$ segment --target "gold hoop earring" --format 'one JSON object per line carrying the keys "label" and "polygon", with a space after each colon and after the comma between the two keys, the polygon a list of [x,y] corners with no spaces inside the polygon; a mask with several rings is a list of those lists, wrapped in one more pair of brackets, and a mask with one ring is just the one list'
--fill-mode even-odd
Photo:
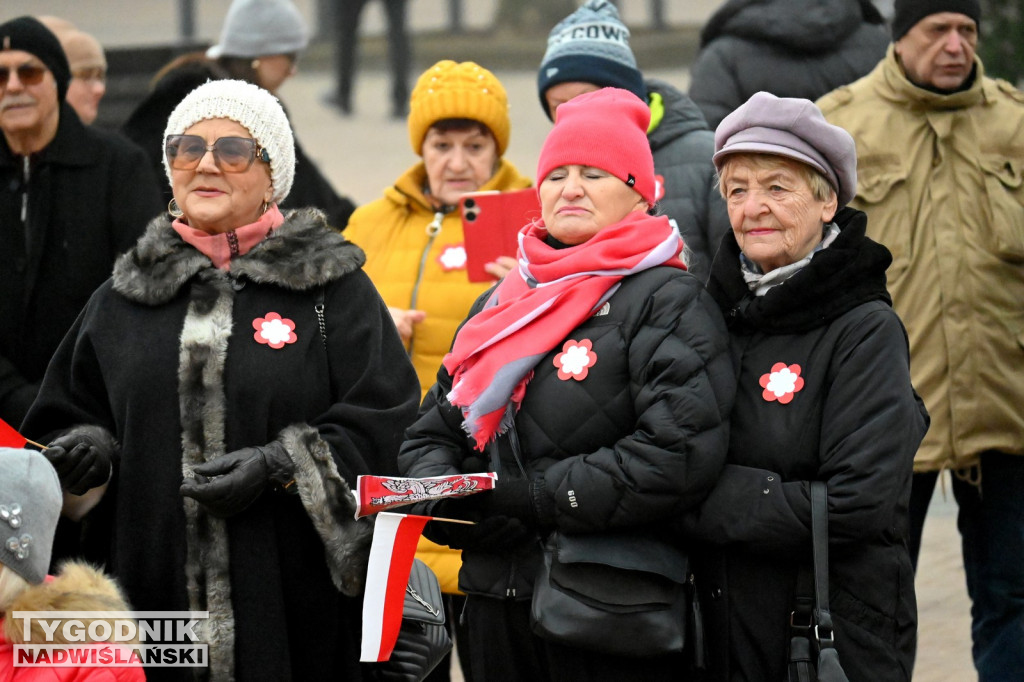
{"label": "gold hoop earring", "polygon": [[175,199],[173,197],[169,202],[167,208],[168,212],[171,216],[175,218],[181,218],[184,214],[178,205]]}
{"label": "gold hoop earring", "polygon": [[270,205],[270,203],[266,201],[264,201],[262,205],[261,215],[266,213],[269,209]]}

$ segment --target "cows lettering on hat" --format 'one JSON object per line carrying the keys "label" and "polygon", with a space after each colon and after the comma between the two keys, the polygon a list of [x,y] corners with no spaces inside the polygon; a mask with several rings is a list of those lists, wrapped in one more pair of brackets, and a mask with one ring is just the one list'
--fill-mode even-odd
{"label": "cows lettering on hat", "polygon": [[547,48],[538,70],[538,92],[542,108],[550,118],[545,94],[552,86],[566,82],[586,82],[602,87],[613,87],[628,90],[642,100],[647,99],[646,86],[629,43],[630,31],[620,19],[616,6],[607,0],[590,0],[557,24],[549,34]]}

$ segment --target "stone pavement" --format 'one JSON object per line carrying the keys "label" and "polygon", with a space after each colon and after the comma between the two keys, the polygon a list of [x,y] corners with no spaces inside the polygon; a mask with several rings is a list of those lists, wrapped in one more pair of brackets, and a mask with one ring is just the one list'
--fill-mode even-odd
{"label": "stone pavement", "polygon": [[[320,102],[332,82],[328,73],[300,73],[284,85],[279,95],[291,114],[295,131],[307,151],[339,191],[361,204],[374,199],[417,159],[410,147],[405,121],[389,119],[387,74],[373,70],[360,73],[355,92],[355,114],[346,118]],[[925,528],[917,587],[920,626],[919,645],[914,682],[969,682],[977,679],[970,657],[970,621],[956,521],[956,507],[951,494],[944,500],[941,487],[936,491]],[[507,157],[524,173],[534,177],[538,154],[550,124],[538,103],[534,71],[494,71],[507,89],[511,105],[512,131]],[[686,69],[647,72],[685,90],[688,84]]]}

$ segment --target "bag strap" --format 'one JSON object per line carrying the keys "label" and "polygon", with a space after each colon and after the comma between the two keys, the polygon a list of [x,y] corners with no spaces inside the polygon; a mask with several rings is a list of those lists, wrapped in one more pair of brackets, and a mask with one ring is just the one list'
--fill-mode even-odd
{"label": "bag strap", "polygon": [[827,486],[823,481],[810,481],[813,553],[815,606],[814,610],[815,636],[820,646],[833,646],[833,627],[828,600],[829,588]]}
{"label": "bag strap", "polygon": [[820,682],[850,682],[840,663],[834,640],[834,631],[828,601],[828,526],[827,487],[825,483],[820,481],[812,481],[810,485],[812,520],[812,535],[814,551],[815,595],[815,621],[814,632],[818,650],[817,671],[816,679]]}

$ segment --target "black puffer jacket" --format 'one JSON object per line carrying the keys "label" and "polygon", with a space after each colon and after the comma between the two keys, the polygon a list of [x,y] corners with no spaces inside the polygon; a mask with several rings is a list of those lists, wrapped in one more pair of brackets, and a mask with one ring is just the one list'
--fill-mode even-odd
{"label": "black puffer jacket", "polygon": [[[738,381],[726,470],[697,514],[684,514],[684,533],[706,546],[693,549],[707,631],[714,679],[776,682],[784,678],[789,636],[788,629],[798,567],[811,557],[809,480],[828,483],[830,596],[838,653],[851,682],[910,679],[916,636],[914,576],[905,542],[913,456],[928,426],[928,415],[910,383],[906,334],[885,290],[885,269],[892,260],[886,248],[865,237],[866,215],[845,207],[835,218],[842,231],[830,247],[816,254],[805,268],[761,297],[752,297],[741,274],[736,239],[726,238],[715,262],[709,288],[726,313]],[[770,395],[764,384],[781,363],[798,374],[803,383]]]}
{"label": "black puffer jacket", "polygon": [[838,87],[864,76],[884,57],[889,41],[883,18],[869,0],[729,0],[709,20],[701,31],[701,48],[692,67],[689,94],[701,109],[711,128],[716,128],[723,118],[758,91],[766,91],[780,97],[799,97],[814,100]]}
{"label": "black puffer jacket", "polygon": [[663,116],[657,127],[648,134],[656,172],[664,177],[665,195],[659,203],[659,212],[675,220],[689,252],[689,270],[703,282],[707,280],[715,250],[730,227],[726,206],[719,192],[715,169],[711,159],[714,152],[714,134],[708,127],[701,112],[690,97],[664,81],[649,78],[646,82],[649,98],[660,97],[663,104]]}
{"label": "black puffer jacket", "polygon": [[[541,506],[554,509],[550,523],[561,530],[580,532],[632,527],[654,530],[681,511],[700,502],[714,483],[723,462],[728,433],[726,415],[731,407],[734,381],[721,314],[695,277],[675,268],[659,267],[626,278],[606,306],[567,336],[577,341],[590,340],[597,360],[583,381],[559,380],[554,360],[562,344],[539,360],[515,421],[515,430],[501,437],[490,451],[489,470],[498,470],[499,481],[523,477],[509,447],[509,436],[517,437],[527,477],[540,481]],[[478,456],[462,428],[462,414],[445,399],[452,380],[443,368],[423,404],[417,422],[408,430],[398,461],[403,476],[419,477],[461,473],[467,458]],[[540,544],[528,541],[501,554],[464,550],[459,587],[469,593],[499,597],[530,598]],[[470,316],[478,312],[487,294],[476,303]]]}

